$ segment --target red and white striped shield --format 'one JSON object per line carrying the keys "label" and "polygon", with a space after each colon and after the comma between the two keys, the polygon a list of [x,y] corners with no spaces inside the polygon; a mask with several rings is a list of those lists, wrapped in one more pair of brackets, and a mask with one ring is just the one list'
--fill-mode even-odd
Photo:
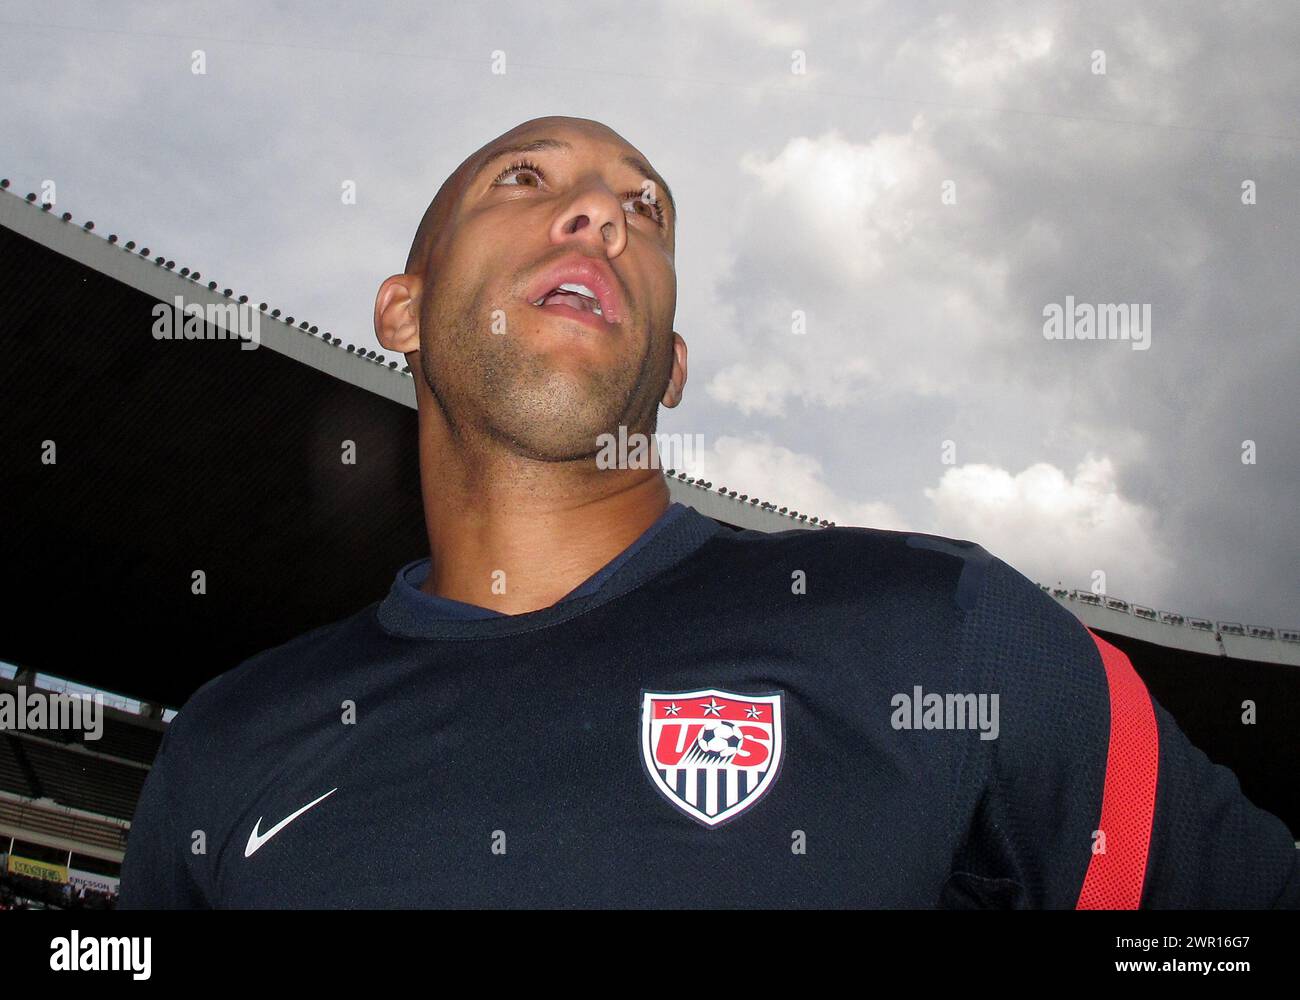
{"label": "red and white striped shield", "polygon": [[643,692],[642,721],[642,756],[653,784],[673,805],[708,827],[716,827],[750,808],[770,789],[778,774],[784,746],[782,692],[754,695],[711,689],[680,692]]}

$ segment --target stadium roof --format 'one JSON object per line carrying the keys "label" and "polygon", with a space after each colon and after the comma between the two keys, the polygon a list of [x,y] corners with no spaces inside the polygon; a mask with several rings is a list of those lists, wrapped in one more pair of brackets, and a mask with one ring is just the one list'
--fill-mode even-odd
{"label": "stadium roof", "polygon": [[[0,534],[7,625],[0,633],[0,658],[151,702],[179,706],[202,681],[305,631],[345,617],[386,593],[397,567],[426,552],[418,472],[414,383],[410,374],[293,315],[219,285],[143,242],[97,233],[92,225],[9,192],[0,193],[0,312],[4,322],[4,396],[10,403],[3,508],[12,528]],[[734,527],[776,531],[828,523],[678,472],[667,477],[672,497]],[[155,339],[155,306],[178,297],[210,311],[205,340]],[[1300,644],[1248,635],[1217,652],[1300,665]],[[228,326],[219,311],[242,304],[258,313],[259,347],[218,334]],[[1204,652],[1205,637],[1164,625],[1165,642]],[[1149,625],[1104,609],[1110,630],[1144,629]],[[356,442],[356,465],[339,461],[343,441]],[[194,572],[203,571],[207,593],[192,593]],[[45,464],[37,453],[52,446],[57,463]]]}

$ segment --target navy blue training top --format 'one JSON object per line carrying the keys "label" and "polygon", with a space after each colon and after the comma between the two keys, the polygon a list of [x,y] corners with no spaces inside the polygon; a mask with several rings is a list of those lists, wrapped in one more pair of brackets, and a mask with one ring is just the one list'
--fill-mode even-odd
{"label": "navy blue training top", "polygon": [[258,655],[202,686],[171,721],[137,807],[122,872],[122,908],[291,907],[978,907],[1023,908],[1300,906],[1298,854],[1286,825],[1245,798],[1234,775],[1192,746],[1119,652],[1009,565],[969,541],[851,526],[778,532],[734,531],[686,506],[590,591],[525,614],[459,620],[433,614],[397,581],[385,599]]}

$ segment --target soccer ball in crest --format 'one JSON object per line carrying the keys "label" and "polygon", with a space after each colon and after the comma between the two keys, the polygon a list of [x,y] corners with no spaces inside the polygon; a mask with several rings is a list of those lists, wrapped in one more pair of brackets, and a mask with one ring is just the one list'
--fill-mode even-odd
{"label": "soccer ball in crest", "polygon": [[697,739],[697,746],[702,752],[729,762],[739,750],[744,740],[744,736],[734,724],[722,721],[715,721],[705,725]]}

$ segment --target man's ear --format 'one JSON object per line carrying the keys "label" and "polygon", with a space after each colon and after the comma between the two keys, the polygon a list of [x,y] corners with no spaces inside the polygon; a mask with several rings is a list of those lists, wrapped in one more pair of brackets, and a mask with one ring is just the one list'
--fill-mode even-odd
{"label": "man's ear", "polygon": [[671,408],[677,406],[682,399],[687,378],[687,345],[681,335],[674,331],[673,335],[674,339],[673,346],[674,360],[669,383],[665,391],[662,401],[664,405]]}
{"label": "man's ear", "polygon": [[398,274],[389,277],[380,286],[375,303],[374,320],[376,337],[386,350],[406,355],[419,350],[419,306],[423,280],[418,275]]}

